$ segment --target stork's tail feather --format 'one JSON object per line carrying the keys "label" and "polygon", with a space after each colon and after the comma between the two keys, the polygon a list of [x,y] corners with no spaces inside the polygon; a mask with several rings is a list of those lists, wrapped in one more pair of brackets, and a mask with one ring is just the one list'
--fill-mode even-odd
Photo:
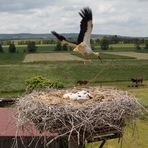
{"label": "stork's tail feather", "polygon": [[51,32],[57,39],[61,41],[65,44],[69,44],[71,46],[75,46],[73,47],[77,46],[77,43],[70,41],[69,41],[63,36],[54,31],[51,31]]}

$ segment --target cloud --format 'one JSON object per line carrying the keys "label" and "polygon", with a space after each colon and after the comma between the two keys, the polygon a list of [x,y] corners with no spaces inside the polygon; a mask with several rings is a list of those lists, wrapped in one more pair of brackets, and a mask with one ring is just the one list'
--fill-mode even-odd
{"label": "cloud", "polygon": [[148,0],[138,0],[141,2],[148,2]]}
{"label": "cloud", "polygon": [[10,0],[0,0],[0,11],[3,12],[17,12],[27,10],[38,8],[43,8],[47,5],[52,5],[53,3],[53,1],[49,0],[36,0],[38,1],[30,0],[12,0],[14,1]]}
{"label": "cloud", "polygon": [[56,0],[52,1],[53,0],[36,0],[38,1],[30,0],[13,0],[13,4],[11,0],[0,0],[0,33],[23,33],[21,32],[28,33],[49,33],[51,29],[60,32],[79,32],[79,26],[81,18],[78,14],[81,8],[88,6],[92,8],[93,12],[93,18],[94,26],[93,33],[110,34],[115,34],[135,36],[148,36],[148,32],[145,31],[148,30],[148,22],[147,15],[148,11],[147,9],[147,5],[145,4],[146,0],[130,0],[126,1],[120,0],[88,0],[82,1],[78,0],[72,1],[74,0],[59,0],[61,1]]}

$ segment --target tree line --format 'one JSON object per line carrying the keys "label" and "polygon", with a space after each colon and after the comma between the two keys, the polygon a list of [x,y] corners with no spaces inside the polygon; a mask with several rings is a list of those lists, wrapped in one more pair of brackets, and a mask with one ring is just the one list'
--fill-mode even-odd
{"label": "tree line", "polygon": [[[99,36],[95,38],[94,38],[91,40],[95,46],[100,45],[102,39],[105,38],[108,40],[109,44],[116,44],[120,43],[127,44],[133,44],[137,42],[137,40],[140,44],[144,44],[146,39],[146,38],[131,37],[127,37],[115,35],[109,35],[111,36],[107,35],[109,36],[105,36],[103,37]],[[56,44],[56,40],[54,39],[27,39],[29,40],[25,39],[27,40],[3,40],[0,42],[4,45],[9,45],[13,43],[17,44],[18,45],[26,45],[31,41],[36,42],[34,43],[38,45],[43,44]],[[67,39],[72,40],[76,41],[77,40],[73,38],[69,38]]]}
{"label": "tree line", "polygon": [[[34,41],[30,41],[29,43],[28,41],[27,47],[27,51],[28,53],[32,53],[36,52],[37,48],[36,43]],[[8,48],[8,52],[11,53],[17,53],[16,47],[14,43],[10,43]],[[4,51],[3,46],[2,48],[2,44],[0,44],[0,53],[3,53]],[[26,50],[23,51],[26,52]]]}
{"label": "tree line", "polygon": [[148,49],[148,43],[147,39],[144,43],[144,47],[140,46],[143,44],[138,40],[136,40],[135,43],[135,47],[137,50],[141,50],[143,48],[144,49]]}
{"label": "tree line", "polygon": [[[123,43],[121,44],[130,43],[134,44],[136,49],[139,50],[144,49],[148,49],[148,40],[146,40],[143,38],[133,38],[123,37],[119,37],[115,35],[116,36],[106,36],[100,39],[100,38],[91,39],[90,41],[91,43],[92,49],[95,49],[96,46],[100,46],[102,50],[106,50],[110,49],[109,45],[114,44]],[[55,46],[55,51],[69,51],[73,49],[71,47],[66,45],[67,44],[61,44],[61,42],[54,40],[38,40],[32,41],[30,40],[22,41],[21,40],[16,43],[19,45],[27,45],[27,52],[32,53],[37,51],[37,47],[36,44],[54,44]],[[15,53],[17,52],[16,48],[15,43],[14,41],[1,41],[0,44],[0,51],[1,53],[4,52],[2,45],[6,45],[7,44],[9,45],[8,50],[11,53]],[[142,46],[140,45],[144,45],[144,47]],[[26,52],[26,50],[23,51]]]}
{"label": "tree line", "polygon": [[[115,35],[113,36],[105,36],[101,38],[95,38],[90,40],[91,45],[92,49],[95,49],[96,46],[100,46],[102,50],[107,50],[113,48],[108,46],[110,45],[115,44],[134,44],[136,49],[142,49],[141,45],[144,45],[144,49],[148,49],[148,40],[147,40],[144,38],[124,37]],[[61,47],[63,46],[59,43],[61,42],[57,42],[56,45],[55,50],[59,51],[62,50],[69,50],[69,47],[66,47],[66,45],[62,45],[65,47]]]}
{"label": "tree line", "polygon": [[50,39],[52,40],[47,40],[43,39],[45,40],[42,39],[40,40],[5,40],[1,41],[1,44],[4,45],[16,44],[17,45],[28,45],[28,43],[32,42],[36,42],[34,43],[38,45],[45,44],[55,44],[56,42],[57,41]]}

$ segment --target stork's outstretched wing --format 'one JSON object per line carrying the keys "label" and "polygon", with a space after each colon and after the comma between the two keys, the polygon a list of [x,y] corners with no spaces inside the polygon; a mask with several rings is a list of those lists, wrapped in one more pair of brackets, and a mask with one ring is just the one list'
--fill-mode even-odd
{"label": "stork's outstretched wing", "polygon": [[76,47],[77,45],[78,44],[71,41],[69,41],[63,36],[54,31],[51,31],[52,34],[59,40],[63,43],[65,44],[69,44],[68,45]]}
{"label": "stork's outstretched wing", "polygon": [[92,12],[90,8],[85,8],[80,11],[82,12],[79,12],[79,14],[82,18],[81,22],[80,23],[80,31],[77,42],[78,42],[78,44],[84,41],[89,47],[90,45],[90,39],[93,26],[92,21]]}

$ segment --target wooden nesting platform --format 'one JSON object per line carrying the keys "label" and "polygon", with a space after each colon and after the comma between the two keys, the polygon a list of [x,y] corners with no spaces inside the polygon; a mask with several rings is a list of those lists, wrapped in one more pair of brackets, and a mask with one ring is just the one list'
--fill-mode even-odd
{"label": "wooden nesting platform", "polygon": [[120,132],[116,130],[111,130],[107,132],[104,132],[104,134],[99,134],[99,136],[97,136],[90,140],[87,140],[87,143],[97,142],[102,141],[102,142],[99,147],[100,148],[102,148],[108,139],[109,140],[110,140],[118,138],[120,140],[121,139],[123,135],[122,132]]}

